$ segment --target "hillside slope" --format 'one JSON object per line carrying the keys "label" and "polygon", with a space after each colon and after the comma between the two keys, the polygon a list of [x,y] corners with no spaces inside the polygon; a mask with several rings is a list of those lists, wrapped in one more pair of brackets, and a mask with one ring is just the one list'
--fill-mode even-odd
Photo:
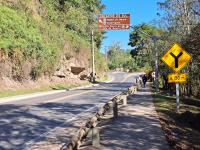
{"label": "hillside slope", "polygon": [[7,89],[11,87],[14,88],[24,83],[27,85],[28,82],[41,82],[41,79],[45,79],[45,85],[48,81],[55,82],[70,82],[69,78],[78,80],[79,76],[75,75],[71,72],[71,67],[80,67],[85,69],[85,74],[89,73],[90,69],[91,47],[90,40],[91,30],[95,30],[95,36],[97,64],[97,71],[100,72],[106,69],[106,65],[103,57],[98,50],[100,46],[103,37],[103,33],[99,32],[98,33],[95,15],[101,12],[104,7],[101,3],[101,1],[91,0],[86,0],[83,2],[76,0],[70,0],[68,1],[62,0],[0,0],[0,72],[1,84],[0,89]]}

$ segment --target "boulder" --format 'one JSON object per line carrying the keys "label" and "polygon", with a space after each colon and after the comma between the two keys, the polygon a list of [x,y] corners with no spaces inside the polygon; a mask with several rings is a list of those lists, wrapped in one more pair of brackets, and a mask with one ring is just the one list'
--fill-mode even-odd
{"label": "boulder", "polygon": [[83,71],[86,69],[83,67],[79,67],[71,66],[71,71],[74,75],[78,75]]}

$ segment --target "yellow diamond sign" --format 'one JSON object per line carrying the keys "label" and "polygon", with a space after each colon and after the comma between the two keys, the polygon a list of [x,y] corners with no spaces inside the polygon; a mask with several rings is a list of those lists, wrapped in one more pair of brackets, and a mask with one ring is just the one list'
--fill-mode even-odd
{"label": "yellow diamond sign", "polygon": [[177,44],[174,44],[164,55],[161,59],[170,67],[176,72],[180,71],[187,63],[191,58],[190,54],[187,53],[182,47]]}
{"label": "yellow diamond sign", "polygon": [[182,83],[186,82],[187,78],[187,75],[185,74],[180,74],[174,73],[176,74],[168,74],[168,83]]}

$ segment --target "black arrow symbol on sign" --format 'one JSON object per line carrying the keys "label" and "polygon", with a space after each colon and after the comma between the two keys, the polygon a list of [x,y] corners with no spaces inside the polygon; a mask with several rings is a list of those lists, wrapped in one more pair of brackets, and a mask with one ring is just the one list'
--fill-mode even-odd
{"label": "black arrow symbol on sign", "polygon": [[178,61],[179,57],[184,53],[182,52],[180,52],[176,57],[172,52],[170,54],[173,58],[174,56],[175,62],[175,68],[178,68]]}

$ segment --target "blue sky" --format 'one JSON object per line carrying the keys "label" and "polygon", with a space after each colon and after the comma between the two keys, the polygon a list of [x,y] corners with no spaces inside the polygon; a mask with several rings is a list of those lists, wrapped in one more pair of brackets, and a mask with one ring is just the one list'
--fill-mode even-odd
{"label": "blue sky", "polygon": [[[122,13],[130,13],[131,15],[131,25],[135,25],[143,23],[148,23],[155,19],[159,17],[155,14],[158,12],[158,7],[157,2],[162,0],[102,0],[103,4],[106,5],[106,9],[102,12],[105,14]],[[126,49],[130,48],[127,44],[129,40],[129,32],[130,34],[131,30],[114,30],[116,31],[111,30],[107,30],[106,37],[108,38],[104,39],[101,51],[104,52],[105,46],[109,46],[110,45],[114,42],[120,42],[123,48]]]}

